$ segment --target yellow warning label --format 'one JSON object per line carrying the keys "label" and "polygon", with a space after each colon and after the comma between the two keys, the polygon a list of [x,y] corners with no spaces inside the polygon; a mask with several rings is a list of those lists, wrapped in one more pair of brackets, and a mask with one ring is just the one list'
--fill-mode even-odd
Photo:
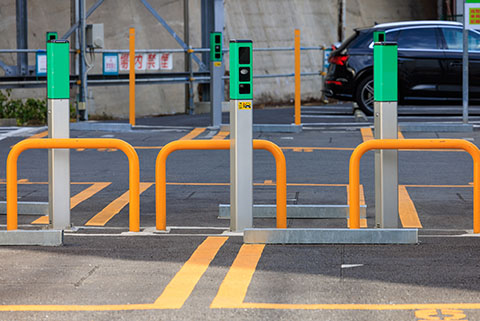
{"label": "yellow warning label", "polygon": [[252,103],[249,101],[239,101],[238,104],[238,108],[239,110],[250,109],[252,108]]}
{"label": "yellow warning label", "polygon": [[215,61],[214,64],[215,67],[221,67],[222,63],[219,61]]}

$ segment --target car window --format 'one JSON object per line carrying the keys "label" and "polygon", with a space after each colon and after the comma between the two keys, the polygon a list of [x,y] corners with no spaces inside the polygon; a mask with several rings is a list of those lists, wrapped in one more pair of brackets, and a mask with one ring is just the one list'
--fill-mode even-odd
{"label": "car window", "polygon": [[396,42],[398,37],[399,32],[398,30],[396,31],[386,31],[386,41],[391,42]]}
{"label": "car window", "polygon": [[[458,28],[441,28],[442,33],[444,37],[446,43],[447,49],[452,50],[463,50],[463,33],[462,29]],[[474,31],[469,31],[469,38],[468,43],[469,51],[480,51],[480,34]]]}
{"label": "car window", "polygon": [[[398,37],[399,31],[396,29],[392,31],[386,30],[385,33],[386,39],[384,39],[388,42],[396,42]],[[372,50],[373,46],[373,32],[368,33],[368,37],[366,37],[363,39],[363,43],[361,43],[362,47],[366,47],[368,45]],[[382,31],[384,30],[379,30]]]}
{"label": "car window", "polygon": [[412,28],[410,29],[404,29],[399,32],[398,41],[397,39],[399,49],[438,49],[436,33],[435,28]]}

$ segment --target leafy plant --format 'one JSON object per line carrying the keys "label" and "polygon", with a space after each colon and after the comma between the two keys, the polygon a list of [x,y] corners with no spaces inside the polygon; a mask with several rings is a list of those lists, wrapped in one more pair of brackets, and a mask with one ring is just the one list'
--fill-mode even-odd
{"label": "leafy plant", "polygon": [[7,89],[5,94],[0,90],[0,118],[15,118],[17,122],[17,125],[37,125],[46,124],[47,120],[47,106],[46,99],[39,99],[29,98],[24,100],[20,99],[11,99],[11,90]]}

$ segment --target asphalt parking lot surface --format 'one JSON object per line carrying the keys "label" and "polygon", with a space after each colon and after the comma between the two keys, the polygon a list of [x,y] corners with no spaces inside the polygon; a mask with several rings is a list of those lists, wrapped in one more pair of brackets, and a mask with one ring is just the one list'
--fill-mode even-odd
{"label": "asphalt parking lot surface", "polygon": [[[115,133],[103,131],[71,131],[71,138],[119,138],[131,144],[140,157],[141,205],[141,233],[128,233],[128,161],[121,151],[107,149],[71,151],[71,219],[74,229],[65,233],[64,245],[59,247],[38,247],[14,246],[0,247],[0,320],[238,320],[480,320],[480,260],[478,254],[479,238],[472,234],[473,200],[473,166],[471,157],[463,151],[399,151],[400,215],[404,226],[413,219],[419,229],[419,245],[274,245],[244,244],[242,237],[229,234],[229,221],[218,217],[218,204],[229,204],[229,151],[176,151],[167,160],[167,224],[170,233],[155,233],[155,159],[162,146],[177,139],[228,139],[228,131],[203,128],[192,129],[166,128]],[[371,138],[371,127],[304,130],[300,133],[254,133],[254,138],[269,140],[280,146],[287,160],[287,203],[347,205],[348,167],[350,156],[356,146]],[[19,201],[48,201],[47,151],[30,149],[20,156],[18,169]],[[254,151],[254,204],[275,204],[275,169],[273,156],[264,151]],[[367,210],[366,226],[373,228],[375,211],[373,151],[362,157],[360,181]],[[44,129],[5,136],[0,141],[0,201],[6,200],[5,167],[8,152],[12,145],[35,134],[44,135]],[[400,138],[462,138],[479,145],[480,131],[466,132],[402,132]],[[288,227],[347,227],[346,219],[288,219]],[[19,215],[20,228],[43,228],[46,220],[40,216]],[[274,219],[254,219],[254,227],[275,227]],[[1,229],[5,229],[6,217],[0,214]]]}

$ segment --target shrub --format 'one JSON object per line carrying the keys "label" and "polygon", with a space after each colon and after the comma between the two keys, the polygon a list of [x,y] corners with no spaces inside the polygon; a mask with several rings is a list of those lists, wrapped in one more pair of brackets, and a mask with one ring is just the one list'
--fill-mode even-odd
{"label": "shrub", "polygon": [[29,98],[25,100],[19,99],[11,99],[11,90],[7,89],[5,94],[0,90],[0,118],[15,118],[17,122],[17,125],[41,125],[47,123],[47,106],[46,99],[37,99]]}

